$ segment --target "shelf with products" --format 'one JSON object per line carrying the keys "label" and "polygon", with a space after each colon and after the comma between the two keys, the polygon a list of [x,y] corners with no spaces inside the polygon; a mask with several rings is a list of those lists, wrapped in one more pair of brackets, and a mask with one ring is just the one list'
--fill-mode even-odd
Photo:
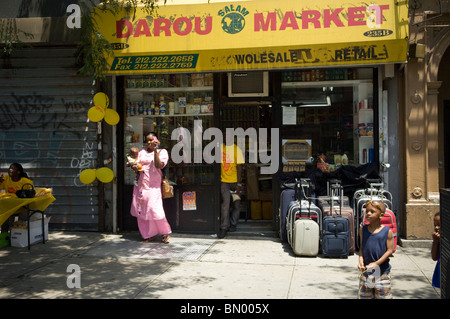
{"label": "shelf with products", "polygon": [[324,68],[320,69],[306,69],[302,70],[286,71],[282,73],[282,82],[312,82],[329,81],[350,80],[354,80],[358,78],[359,74],[358,69],[350,68],[338,68],[334,69],[328,68]]}
{"label": "shelf with products", "polygon": [[[165,171],[171,181],[180,186],[187,185],[212,185],[214,181],[214,167],[204,162],[196,163],[199,154],[194,153],[199,150],[194,149],[194,129],[204,130],[213,126],[214,119],[213,90],[213,80],[212,73],[198,74],[171,74],[135,76],[127,77],[125,91],[126,118],[125,127],[125,154],[127,154],[130,147],[135,146],[142,148],[144,135],[149,132],[155,132],[160,142],[160,146],[169,152],[169,162]],[[172,140],[172,134],[176,129],[191,137],[191,147],[186,146],[182,151],[190,154],[190,158],[185,157],[181,160],[172,158],[172,149],[178,143],[179,137]],[[130,185],[134,180],[131,172],[125,182]],[[202,149],[204,148],[206,143],[202,140]]]}
{"label": "shelf with products", "polygon": [[171,87],[149,88],[126,88],[126,93],[130,94],[145,93],[143,94],[148,93],[148,94],[165,92],[169,93],[173,93],[194,92],[213,91],[213,87],[211,86],[202,86],[200,87]]}
{"label": "shelf with products", "polygon": [[318,84],[329,86],[351,86],[358,83],[372,80],[372,72],[371,68],[323,68],[319,69],[305,69],[282,72],[282,87],[314,86]]}
{"label": "shelf with products", "polygon": [[127,79],[127,87],[125,88],[127,116],[146,115],[163,115],[202,114],[213,113],[213,78],[211,73],[203,74],[199,73],[197,74],[178,74],[152,75],[145,77],[131,77]]}
{"label": "shelf with products", "polygon": [[355,141],[354,145],[355,163],[362,164],[370,163],[374,161],[374,121],[373,98],[373,87],[372,83],[361,83],[354,89],[354,129]]}
{"label": "shelf with products", "polygon": [[126,86],[127,90],[152,90],[156,91],[165,90],[171,90],[175,91],[179,90],[190,89],[195,90],[203,88],[212,88],[213,84],[213,73],[208,73],[180,74],[172,73],[170,74],[160,74],[138,75],[127,77]]}
{"label": "shelf with products", "polygon": [[282,89],[297,88],[311,88],[320,86],[325,87],[346,87],[351,86],[358,85],[362,83],[372,83],[372,80],[364,79],[362,80],[352,80],[330,81],[326,81],[304,82],[282,82],[281,87],[282,85]]}
{"label": "shelf with products", "polygon": [[235,104],[230,104],[225,107],[221,108],[221,123],[222,129],[231,128],[242,128],[245,130],[249,128],[259,129],[259,105],[242,105],[238,103]]}
{"label": "shelf with products", "polygon": [[[285,139],[312,139],[312,153],[314,157],[323,154],[330,171],[342,164],[340,159],[345,157],[348,164],[358,164],[362,155],[362,149],[367,148],[367,146],[361,148],[361,156],[359,154],[359,147],[364,145],[354,134],[354,126],[359,120],[356,116],[355,105],[360,102],[372,105],[371,95],[373,87],[370,72],[361,72],[356,79],[301,82],[288,82],[282,83],[282,105],[288,107],[296,107],[296,122],[292,124],[288,121],[281,128],[281,136]],[[368,142],[368,139],[361,139]]]}
{"label": "shelf with products", "polygon": [[169,116],[202,115],[213,114],[213,108],[212,91],[207,90],[195,93],[185,91],[176,93],[164,91],[159,91],[152,94],[127,94],[126,104],[127,108],[127,116],[149,116],[154,115]]}
{"label": "shelf with products", "polygon": [[[214,173],[213,164],[208,164],[203,161],[202,154],[195,154],[199,151],[194,146],[194,134],[196,130],[203,130],[212,126],[214,117],[209,114],[208,115],[158,116],[144,116],[128,117],[127,122],[127,126],[128,130],[125,135],[125,154],[129,153],[130,147],[137,146],[140,150],[143,146],[143,139],[147,132],[156,132],[161,146],[169,152],[169,162],[166,171],[170,180],[180,185],[212,185],[214,182]],[[181,138],[187,138],[189,137],[192,145],[182,150],[191,157],[184,157],[182,152],[174,155],[183,157],[183,161],[178,159],[174,161],[171,153],[174,146],[178,143]],[[134,173],[130,168],[125,175],[126,183],[131,185],[134,181]],[[178,138],[172,140],[172,132],[179,127]],[[201,152],[210,141],[202,141],[202,145]],[[202,163],[195,163],[196,158],[202,159]]]}

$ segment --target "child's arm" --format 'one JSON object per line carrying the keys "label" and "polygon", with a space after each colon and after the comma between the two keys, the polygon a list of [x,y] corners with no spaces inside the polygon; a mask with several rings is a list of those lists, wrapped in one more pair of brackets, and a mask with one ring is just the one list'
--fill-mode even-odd
{"label": "child's arm", "polygon": [[363,234],[362,225],[360,228],[359,234],[360,236],[359,241],[360,239],[359,252],[359,261],[358,268],[359,270],[363,270],[365,269],[364,262],[363,254],[362,241]]}
{"label": "child's arm", "polygon": [[439,244],[440,236],[439,232],[433,232],[433,239],[431,253],[432,260],[437,261],[438,257],[439,249]]}

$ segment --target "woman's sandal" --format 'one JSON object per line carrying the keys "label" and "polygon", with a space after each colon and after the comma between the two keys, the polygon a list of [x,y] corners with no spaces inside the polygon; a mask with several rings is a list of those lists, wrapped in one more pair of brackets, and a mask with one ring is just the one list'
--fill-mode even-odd
{"label": "woman's sandal", "polygon": [[168,235],[163,235],[162,238],[162,242],[167,244],[167,242],[168,244],[170,240],[170,236]]}
{"label": "woman's sandal", "polygon": [[153,241],[155,239],[153,238],[148,238],[143,240],[142,239],[141,243],[149,243]]}

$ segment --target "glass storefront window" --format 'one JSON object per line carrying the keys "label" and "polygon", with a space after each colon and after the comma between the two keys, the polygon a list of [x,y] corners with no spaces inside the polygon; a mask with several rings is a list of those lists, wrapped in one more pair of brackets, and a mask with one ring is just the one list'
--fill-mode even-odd
{"label": "glass storefront window", "polygon": [[[171,156],[172,147],[178,143],[179,139],[172,139],[172,132],[177,129],[184,134],[191,134],[191,144],[194,138],[194,129],[206,129],[213,126],[213,73],[197,74],[170,74],[135,76],[126,77],[126,116],[124,150],[124,154],[128,154],[132,146],[142,149],[144,136],[150,132],[156,132],[161,143],[161,147],[168,150],[170,158],[166,171],[170,180],[180,185],[209,185],[214,183],[214,172],[213,165],[207,165],[203,162],[195,163],[193,149],[188,160],[185,156],[183,163]],[[125,168],[125,184],[130,185],[134,183],[135,174],[130,168]]]}
{"label": "glass storefront window", "polygon": [[[341,165],[359,165],[374,162],[374,152],[373,81],[372,69],[365,68],[361,69],[339,69],[305,70],[282,72],[282,101],[283,121],[281,129],[282,142],[293,140],[304,140],[310,145],[311,151],[310,155],[321,162],[320,168],[325,171],[333,171]],[[303,170],[306,158],[293,161],[289,159],[283,158],[283,171]]]}

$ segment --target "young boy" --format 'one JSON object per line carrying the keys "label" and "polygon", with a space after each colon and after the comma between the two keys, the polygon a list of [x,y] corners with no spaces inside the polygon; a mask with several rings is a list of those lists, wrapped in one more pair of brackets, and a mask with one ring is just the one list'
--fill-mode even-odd
{"label": "young boy", "polygon": [[362,227],[360,234],[360,240],[359,261],[358,268],[361,272],[359,287],[359,299],[392,299],[390,269],[389,258],[393,252],[393,233],[389,227],[381,225],[381,220],[385,212],[386,208],[385,204],[381,201],[372,200],[366,203],[366,218],[369,224]]}

